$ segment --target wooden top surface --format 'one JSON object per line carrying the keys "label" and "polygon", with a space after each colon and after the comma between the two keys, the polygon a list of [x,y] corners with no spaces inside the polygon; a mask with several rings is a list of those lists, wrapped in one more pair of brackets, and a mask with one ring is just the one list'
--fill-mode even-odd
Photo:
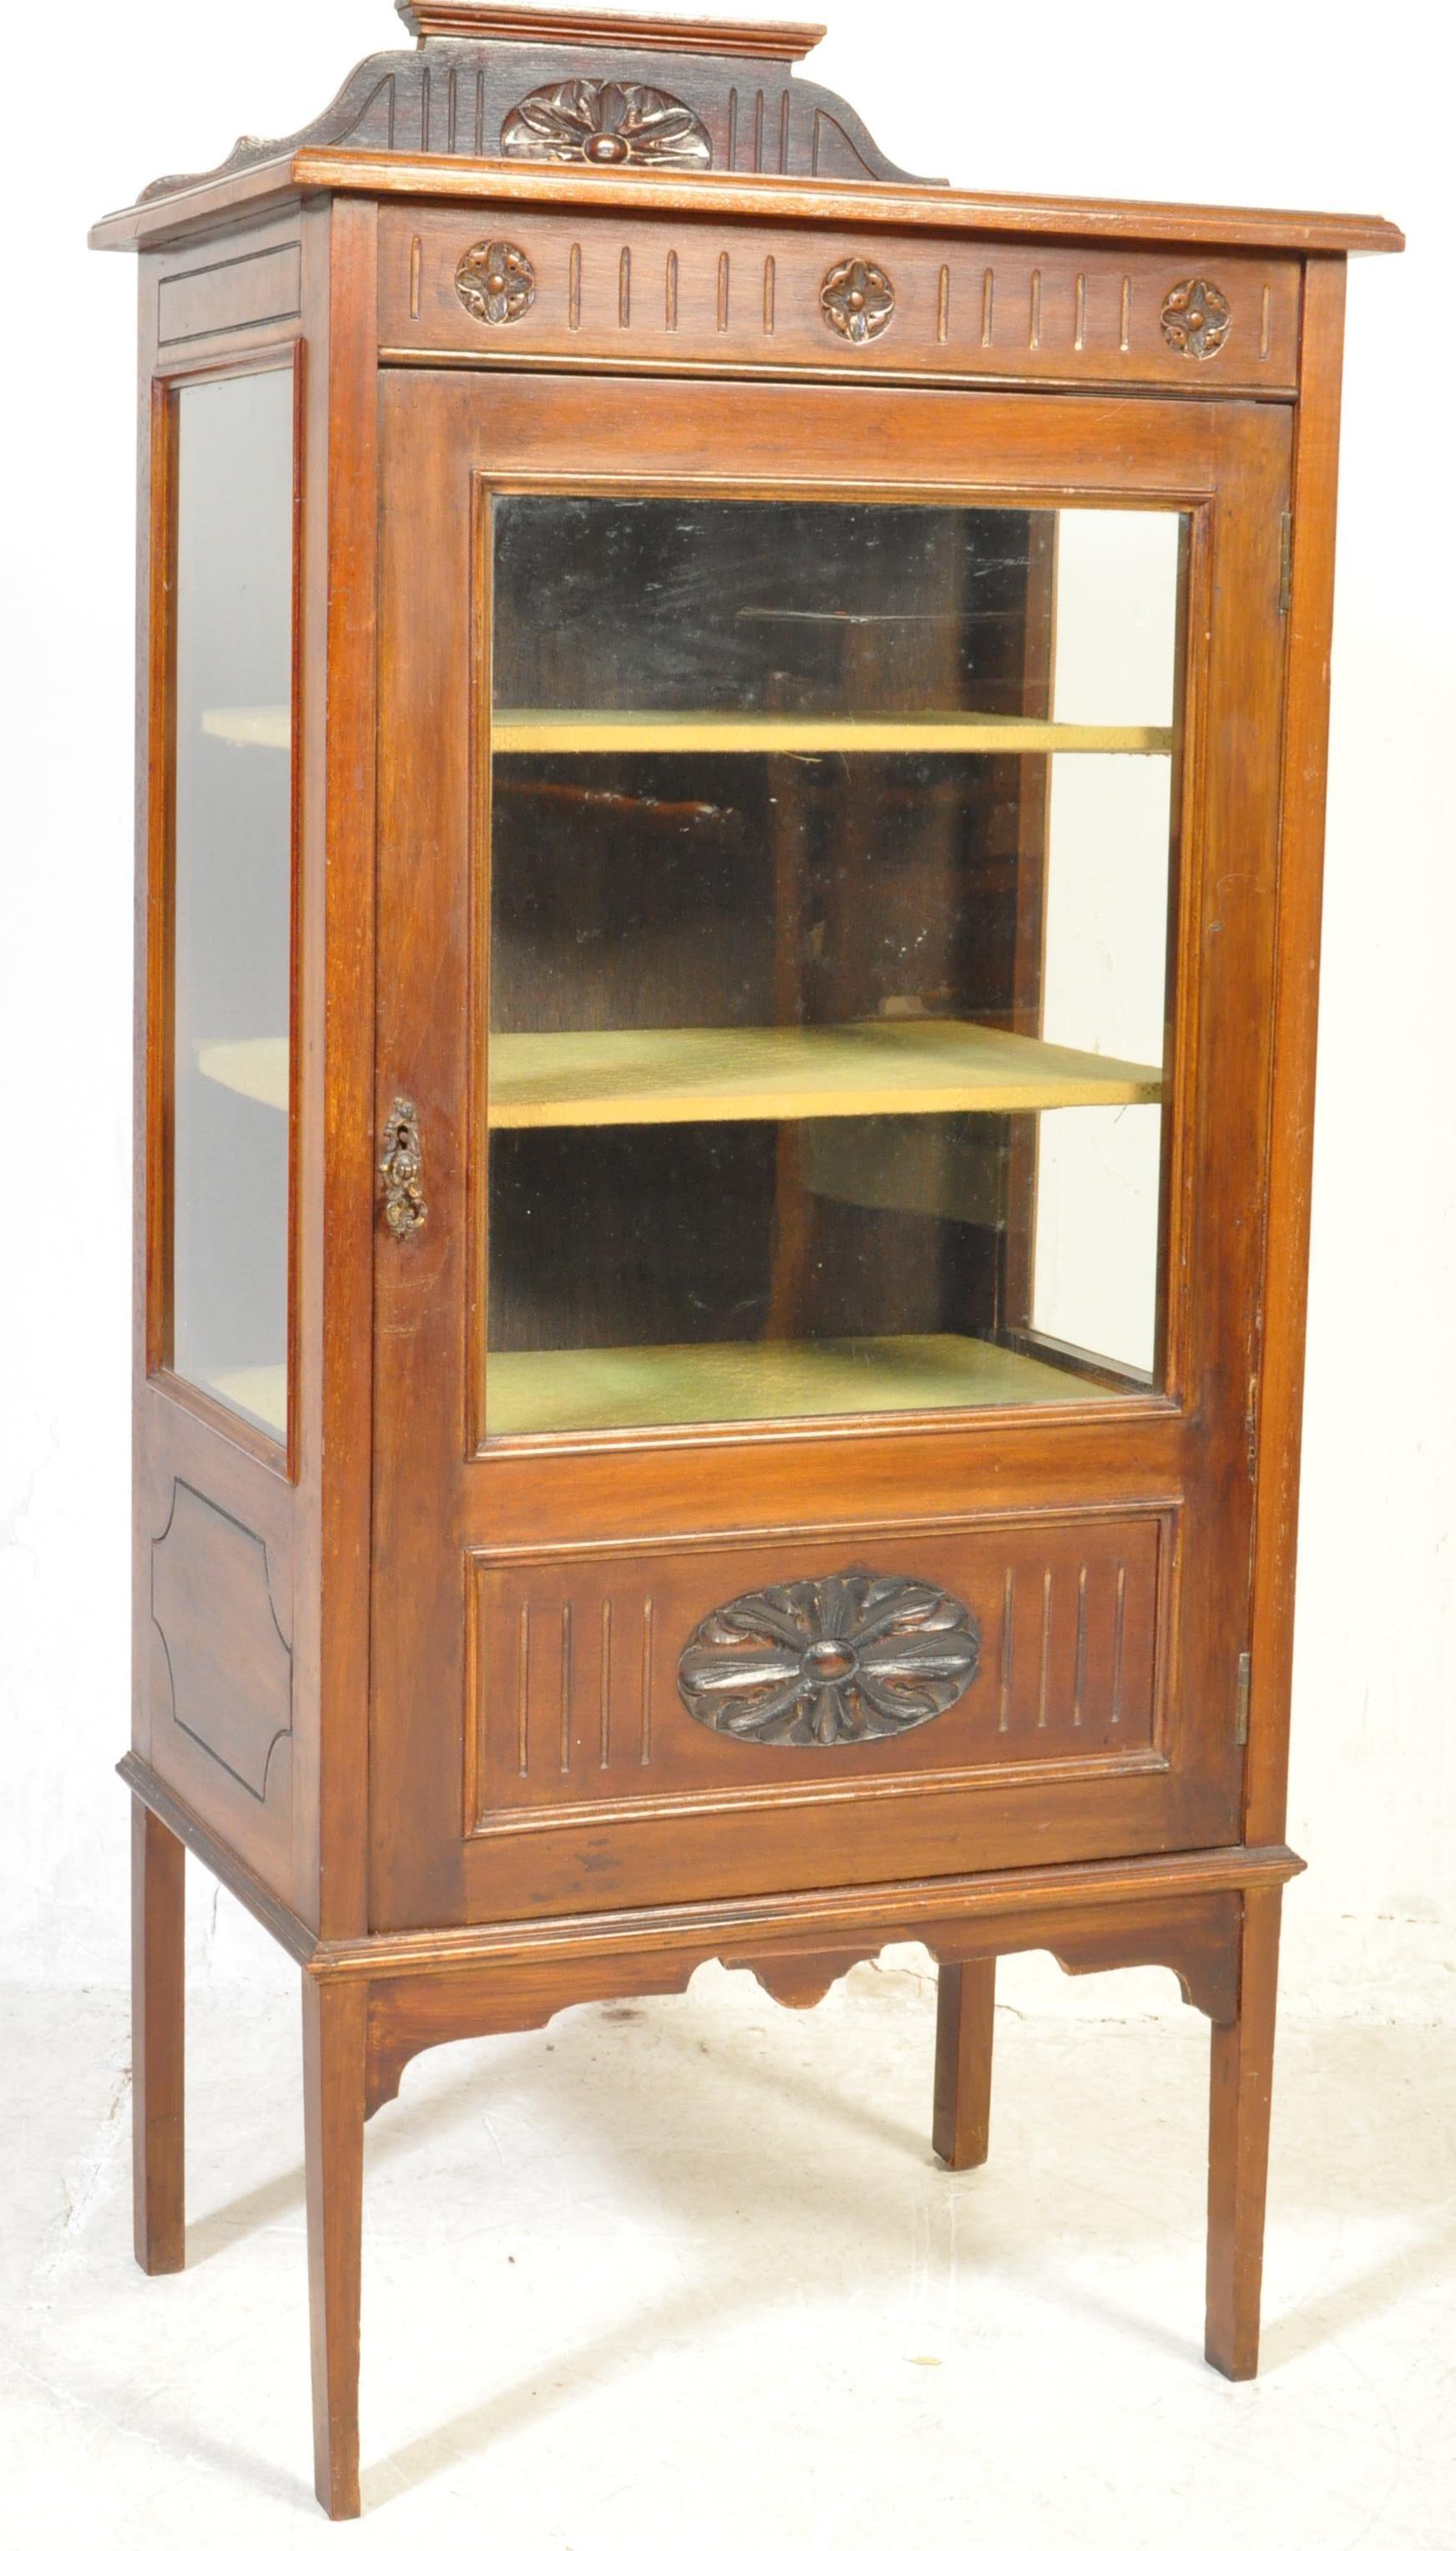
{"label": "wooden top surface", "polygon": [[827,30],[820,24],[664,18],[620,11],[514,5],[514,0],[396,0],[397,12],[411,33],[423,39],[453,37],[537,44],[621,46],[639,51],[737,56],[795,62],[805,57],[822,40]]}
{"label": "wooden top surface", "polygon": [[1035,239],[1336,254],[1395,252],[1406,246],[1400,229],[1382,217],[1283,210],[979,194],[934,186],[724,173],[648,172],[585,165],[517,164],[498,160],[312,147],[288,152],[237,174],[223,174],[103,218],[91,232],[91,245],[104,249],[141,248],[227,213],[258,209],[296,194],[332,193],[499,206],[576,207],[605,213],[651,210],[708,217]]}

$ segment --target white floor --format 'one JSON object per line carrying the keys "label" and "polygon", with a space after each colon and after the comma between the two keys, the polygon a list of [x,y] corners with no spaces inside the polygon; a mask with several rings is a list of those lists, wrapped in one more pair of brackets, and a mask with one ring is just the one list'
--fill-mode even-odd
{"label": "white floor", "polygon": [[[365,2231],[364,2494],[369,2544],[496,2551],[840,2551],[1118,2545],[1118,2551],[1450,2551],[1456,2544],[1456,2030],[1286,2025],[1281,2044],[1266,2292],[1265,2373],[1256,2387],[1228,2387],[1201,2361],[1205,2023],[1180,2007],[1156,2022],[1079,2019],[1071,1982],[1065,2018],[1018,2016],[1019,1960],[1002,1964],[992,2163],[963,2179],[943,2174],[927,2154],[933,1988],[906,1962],[856,1971],[812,2014],[782,2012],[746,1978],[704,1969],[688,1997],[563,2015],[542,2036],[480,2042],[422,2057],[369,2132]],[[131,2263],[125,2009],[112,1995],[7,1995],[1,2097],[10,2162],[0,2243],[0,2541],[251,2551],[324,2538],[311,2492],[296,1998],[281,1960],[274,1993],[199,1993],[189,2019],[189,2272],[149,2284]]]}

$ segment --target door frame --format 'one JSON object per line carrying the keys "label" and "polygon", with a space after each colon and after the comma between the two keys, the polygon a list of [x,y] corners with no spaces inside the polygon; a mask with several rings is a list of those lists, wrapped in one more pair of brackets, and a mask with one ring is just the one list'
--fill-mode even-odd
{"label": "door frame", "polygon": [[[431,1220],[412,1243],[376,1237],[372,1927],[399,1927],[703,1890],[668,1837],[681,1818],[634,1813],[619,1837],[478,1829],[470,1774],[472,1571],[489,1556],[818,1531],[1165,1503],[1194,1566],[1176,1569],[1165,1770],[1061,1787],[1058,1858],[1225,1843],[1237,1836],[1241,1776],[1233,1723],[1237,1656],[1248,1639],[1248,1388],[1256,1369],[1279,846],[1282,678],[1278,519],[1288,503],[1292,417],[1269,403],[411,370],[382,375],[377,1123],[403,1094],[419,1105]],[[1170,1292],[1165,1392],[1074,1407],[944,1412],[482,1443],[484,1090],[489,855],[488,651],[490,495],[566,488],[599,492],[1155,505],[1192,514],[1167,1241]],[[753,1839],[765,1809],[714,1843],[715,1890],[842,1865],[859,1802],[800,1804],[791,1852]],[[1044,1801],[1023,1777],[1003,1786],[993,1820],[998,1866],[1046,1857]],[[924,1845],[935,1870],[973,1866],[979,1845],[962,1809]],[[928,1810],[911,1796],[895,1848],[898,1873]]]}

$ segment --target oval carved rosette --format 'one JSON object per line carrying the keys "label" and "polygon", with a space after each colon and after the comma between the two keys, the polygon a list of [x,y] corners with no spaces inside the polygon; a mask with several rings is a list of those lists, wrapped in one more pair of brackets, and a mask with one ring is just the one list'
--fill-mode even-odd
{"label": "oval carved rosette", "polygon": [[740,1595],[702,1620],[679,1661],[679,1694],[700,1724],[734,1739],[778,1747],[827,1747],[886,1739],[939,1717],[962,1698],[978,1669],[982,1641],[978,1622],[961,1601],[931,1584],[853,1567],[820,1579],[795,1581]]}

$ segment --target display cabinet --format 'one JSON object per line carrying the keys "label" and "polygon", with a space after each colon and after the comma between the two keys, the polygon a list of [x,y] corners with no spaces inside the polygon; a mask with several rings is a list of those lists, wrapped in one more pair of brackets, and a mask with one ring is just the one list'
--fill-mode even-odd
{"label": "display cabinet", "polygon": [[182,1867],[189,1847],[301,1964],[319,2494],[354,2513],[363,2126],[419,2050],[603,1997],[678,1990],[715,1956],[799,2006],[888,1942],[923,1941],[940,1966],[932,2139],[949,2168],[985,2158],[996,1956],[1046,1947],[1071,1971],[1160,1962],[1213,2023],[1208,2356],[1231,2378],[1254,2373],[1283,1828],[1341,305],[1346,254],[1400,245],[1382,221],[961,195],[896,171],[847,105],[791,73],[819,31],[414,0],[415,49],[375,57],[310,132],[151,189],[95,238],[141,251],[144,505],[135,1723],[137,2238],[150,2273],[182,2266]]}

